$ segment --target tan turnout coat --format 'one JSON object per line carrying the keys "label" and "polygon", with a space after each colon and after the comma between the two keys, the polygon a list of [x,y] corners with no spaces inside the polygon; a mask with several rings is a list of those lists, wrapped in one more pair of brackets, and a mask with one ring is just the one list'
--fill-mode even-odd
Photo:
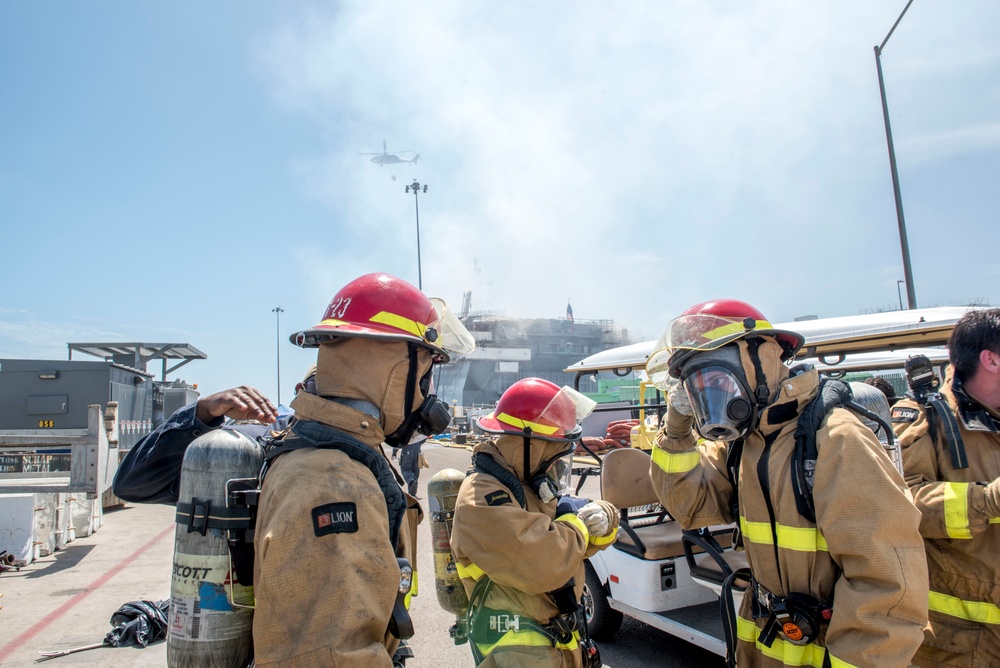
{"label": "tan turnout coat", "polygon": [[[390,544],[385,496],[369,469],[339,450],[306,448],[279,455],[265,477],[259,507],[256,536],[254,641],[257,667],[324,668],[331,666],[392,666],[391,657],[400,642],[387,631],[400,580],[396,556],[406,556],[416,571],[415,549],[416,525],[421,519],[419,503],[407,496],[409,507],[401,527],[398,551]],[[377,450],[383,436],[377,422],[357,410],[302,393],[291,403],[300,419],[314,418],[339,429]],[[330,503],[355,505],[357,531],[317,535],[311,510]]]}
{"label": "tan turnout coat", "polygon": [[955,413],[964,442],[969,466],[963,469],[954,469],[945,439],[940,432],[932,440],[925,410],[911,399],[904,399],[893,406],[894,429],[900,434],[906,478],[922,516],[921,531],[924,537],[930,574],[930,623],[916,661],[920,666],[1000,666],[1000,533],[999,518],[988,517],[984,505],[984,485],[1000,476],[1000,433],[969,430],[961,418],[952,388],[953,378],[950,370],[940,391]]}
{"label": "tan turnout coat", "polygon": [[[519,505],[512,491],[491,475],[475,472],[463,481],[456,504],[451,546],[463,584],[469,595],[481,577],[488,576],[494,583],[485,603],[486,607],[530,618],[544,625],[559,612],[548,592],[561,588],[573,577],[577,601],[582,593],[585,578],[584,559],[614,542],[615,534],[602,538],[591,536],[582,521],[572,515],[556,518],[556,499],[544,504],[528,484],[522,484],[527,508]],[[557,650],[534,633],[509,631],[495,647],[480,646],[486,657],[481,666],[577,667],[581,665],[581,651],[576,641]],[[516,462],[516,469],[522,468],[523,438],[518,436],[502,436],[495,440],[476,446],[474,453],[487,453],[521,480],[510,462]],[[534,471],[548,458],[566,449],[567,444],[532,439],[530,465]]]}
{"label": "tan turnout coat", "polygon": [[[811,370],[781,381],[758,426],[746,437],[739,476],[739,518],[731,516],[730,505],[734,491],[726,472],[727,444],[697,441],[689,428],[671,430],[671,425],[685,424],[685,418],[672,411],[652,453],[651,478],[659,497],[672,516],[688,529],[739,521],[748,562],[757,581],[776,597],[798,592],[833,605],[832,619],[812,644],[797,646],[778,636],[770,648],[757,641],[765,620],[752,620],[749,591],[738,614],[737,664],[743,668],[754,666],[823,666],[828,651],[831,666],[906,667],[921,643],[926,616],[926,565],[918,529],[920,518],[903,481],[873,433],[846,409],[833,409],[817,431],[818,456],[813,494],[817,521],[811,524],[797,509],[790,472],[798,413],[818,394],[818,372]],[[765,473],[770,493],[765,492],[759,473]],[[772,364],[771,377],[785,377]],[[774,510],[774,517],[768,511],[768,499]]]}

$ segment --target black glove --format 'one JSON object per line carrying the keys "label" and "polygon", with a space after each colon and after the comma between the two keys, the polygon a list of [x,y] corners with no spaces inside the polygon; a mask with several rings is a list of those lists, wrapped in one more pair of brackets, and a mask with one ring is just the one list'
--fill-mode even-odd
{"label": "black glove", "polygon": [[566,514],[572,514],[576,515],[582,508],[590,502],[591,500],[570,495],[565,495],[559,498],[556,510],[556,518]]}

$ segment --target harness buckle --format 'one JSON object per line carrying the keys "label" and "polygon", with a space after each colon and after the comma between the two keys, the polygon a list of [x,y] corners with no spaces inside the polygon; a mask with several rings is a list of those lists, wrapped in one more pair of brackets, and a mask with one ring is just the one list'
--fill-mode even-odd
{"label": "harness buckle", "polygon": [[515,632],[520,632],[520,615],[498,614],[489,616],[489,629],[501,633],[505,633],[512,630]]}

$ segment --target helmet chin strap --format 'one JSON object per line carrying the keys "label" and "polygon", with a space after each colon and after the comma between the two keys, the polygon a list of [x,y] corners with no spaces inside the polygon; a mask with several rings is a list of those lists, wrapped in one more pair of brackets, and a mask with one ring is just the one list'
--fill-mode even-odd
{"label": "helmet chin strap", "polygon": [[523,478],[524,482],[530,484],[531,482],[531,472],[529,471],[530,461],[530,443],[532,432],[533,434],[531,427],[525,426],[523,430]]}
{"label": "helmet chin strap", "polygon": [[762,365],[758,349],[765,342],[764,339],[756,337],[749,337],[746,341],[750,358],[754,368],[757,384],[755,389],[756,415],[754,422],[760,419],[761,412],[768,406],[770,392],[767,384],[767,380]]}

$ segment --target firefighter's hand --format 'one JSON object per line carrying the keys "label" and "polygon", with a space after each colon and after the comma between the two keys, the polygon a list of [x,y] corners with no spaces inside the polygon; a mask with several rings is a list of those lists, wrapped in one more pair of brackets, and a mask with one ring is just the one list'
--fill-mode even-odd
{"label": "firefighter's hand", "polygon": [[223,415],[235,420],[256,420],[265,424],[270,424],[277,419],[277,410],[269,400],[255,388],[247,386],[242,386],[207,396],[197,402],[196,417],[205,424]]}
{"label": "firefighter's hand", "polygon": [[599,537],[607,536],[618,525],[619,519],[618,510],[611,504],[605,501],[600,500],[590,502],[580,509],[577,515],[584,523],[592,536]]}
{"label": "firefighter's hand", "polygon": [[985,509],[987,517],[991,518],[1000,518],[1000,477],[987,484],[984,491],[985,503]]}
{"label": "firefighter's hand", "polygon": [[688,394],[684,387],[679,384],[672,388],[669,395],[669,404],[672,409],[681,415],[686,416],[692,416],[693,412]]}

